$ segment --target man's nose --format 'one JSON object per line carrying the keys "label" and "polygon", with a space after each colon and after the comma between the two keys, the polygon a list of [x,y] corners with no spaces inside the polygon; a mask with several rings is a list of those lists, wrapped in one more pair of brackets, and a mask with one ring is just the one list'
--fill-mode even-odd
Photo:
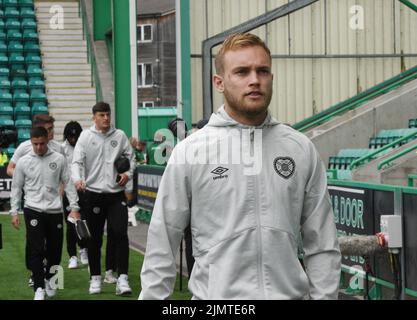
{"label": "man's nose", "polygon": [[254,70],[249,73],[249,76],[250,84],[259,84],[259,77],[258,73]]}

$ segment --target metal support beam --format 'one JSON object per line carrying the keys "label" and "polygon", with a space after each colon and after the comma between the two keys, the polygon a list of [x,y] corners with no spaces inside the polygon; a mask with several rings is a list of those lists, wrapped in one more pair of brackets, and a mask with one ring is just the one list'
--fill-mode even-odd
{"label": "metal support beam", "polygon": [[275,9],[241,24],[216,35],[207,39],[202,43],[203,61],[203,69],[202,73],[203,81],[203,116],[208,119],[213,111],[212,92],[212,58],[211,51],[213,47],[223,42],[227,36],[236,33],[243,33],[248,32],[261,26],[297,11],[318,1],[319,0],[295,0],[276,9]]}

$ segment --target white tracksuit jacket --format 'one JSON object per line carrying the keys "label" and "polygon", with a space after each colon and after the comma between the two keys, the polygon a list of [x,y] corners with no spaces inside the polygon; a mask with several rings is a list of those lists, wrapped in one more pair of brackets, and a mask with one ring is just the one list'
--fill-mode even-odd
{"label": "white tracksuit jacket", "polygon": [[[239,124],[229,117],[222,106],[217,113],[212,115],[208,125],[181,142],[175,148],[162,177],[148,233],[146,253],[141,275],[142,291],[138,299],[167,299],[172,293],[176,275],[175,257],[185,228],[191,219],[191,225],[195,262],[189,282],[189,288],[195,299],[337,299],[341,262],[341,258],[327,185],[325,169],[314,146],[307,137],[293,129],[274,120],[269,115],[261,127],[262,145],[261,157],[256,162],[259,168],[251,173],[247,160],[242,164],[216,161],[219,152],[212,148],[217,138],[219,145],[224,145],[233,134],[255,130]],[[301,231],[303,241],[305,272],[299,262],[297,255],[298,237]],[[249,139],[242,139],[242,150],[247,150],[256,143],[256,133],[251,133]],[[228,143],[229,156],[238,154],[241,149],[240,142]],[[215,152],[208,153],[210,162],[198,158],[208,147]],[[193,159],[193,164],[184,164],[184,159]]]}
{"label": "white tracksuit jacket", "polygon": [[57,152],[48,149],[44,156],[38,156],[32,151],[28,154],[20,158],[16,165],[13,176],[11,194],[11,207],[10,214],[16,215],[21,206],[22,188],[24,189],[24,207],[40,212],[44,212],[54,214],[59,214],[63,212],[62,205],[62,198],[59,192],[59,188],[62,182],[65,187],[65,191],[70,203],[70,208],[79,211],[78,201],[78,197],[74,186],[70,178],[70,174],[67,167],[67,162],[64,156]]}
{"label": "white tracksuit jacket", "polygon": [[[85,181],[87,190],[98,193],[116,193],[125,190],[131,190],[133,186],[132,181],[134,171],[136,166],[133,151],[126,134],[122,131],[113,127],[112,126],[106,134],[96,130],[95,125],[88,129],[83,130],[74,149],[71,170],[72,168],[72,179],[74,183],[79,180]],[[116,182],[117,172],[113,162],[122,155],[126,157],[130,160],[130,170],[126,173],[129,177],[129,183],[124,187],[120,187]]]}

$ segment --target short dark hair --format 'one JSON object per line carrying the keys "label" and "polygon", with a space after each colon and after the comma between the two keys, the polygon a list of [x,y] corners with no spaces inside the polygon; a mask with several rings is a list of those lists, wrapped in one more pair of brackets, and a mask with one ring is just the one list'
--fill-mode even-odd
{"label": "short dark hair", "polygon": [[82,131],[82,128],[80,124],[76,121],[70,121],[65,125],[63,135],[65,140],[72,137],[77,138],[79,137]]}
{"label": "short dark hair", "polygon": [[34,138],[38,138],[43,137],[48,138],[48,132],[44,127],[40,126],[35,126],[37,127],[32,127],[30,131],[30,135],[31,139]]}
{"label": "short dark hair", "polygon": [[181,118],[176,117],[168,122],[168,129],[173,133],[174,137],[177,137],[178,133],[177,131],[178,127],[178,123],[182,123],[184,127],[185,131],[185,135],[186,134],[188,129],[187,130],[187,125],[185,121]]}
{"label": "short dark hair", "polygon": [[92,109],[93,114],[97,113],[98,112],[111,112],[110,105],[108,103],[100,101],[95,104]]}
{"label": "short dark hair", "polygon": [[55,120],[54,117],[51,116],[46,114],[36,114],[33,118],[32,125],[33,127],[37,127],[42,126],[48,123],[49,123],[53,124]]}

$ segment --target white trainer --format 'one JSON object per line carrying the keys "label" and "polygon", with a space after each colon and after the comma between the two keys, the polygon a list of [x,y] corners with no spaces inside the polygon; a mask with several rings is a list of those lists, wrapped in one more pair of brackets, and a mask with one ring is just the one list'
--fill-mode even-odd
{"label": "white trainer", "polygon": [[56,289],[53,289],[51,285],[49,280],[45,279],[45,291],[47,296],[50,297],[50,298],[55,296],[56,294]]}
{"label": "white trainer", "polygon": [[128,276],[125,274],[121,274],[118,279],[117,281],[116,290],[116,295],[130,295],[132,292],[128,282]]}
{"label": "white trainer", "polygon": [[30,275],[28,282],[28,286],[31,287],[35,286],[34,285],[34,282],[33,275]]}
{"label": "white trainer", "polygon": [[89,291],[89,294],[97,294],[101,292],[101,276],[91,276]]}
{"label": "white trainer", "polygon": [[88,265],[89,261],[88,260],[88,253],[86,248],[82,249],[80,249],[80,259],[82,264],[84,265]]}
{"label": "white trainer", "polygon": [[117,283],[117,278],[113,276],[113,271],[110,269],[105,272],[105,276],[104,281],[106,283],[112,284]]}
{"label": "white trainer", "polygon": [[76,256],[72,256],[71,258],[70,256],[68,267],[70,269],[76,269],[78,266],[78,258]]}
{"label": "white trainer", "polygon": [[45,290],[42,288],[40,287],[35,291],[34,300],[45,300]]}

